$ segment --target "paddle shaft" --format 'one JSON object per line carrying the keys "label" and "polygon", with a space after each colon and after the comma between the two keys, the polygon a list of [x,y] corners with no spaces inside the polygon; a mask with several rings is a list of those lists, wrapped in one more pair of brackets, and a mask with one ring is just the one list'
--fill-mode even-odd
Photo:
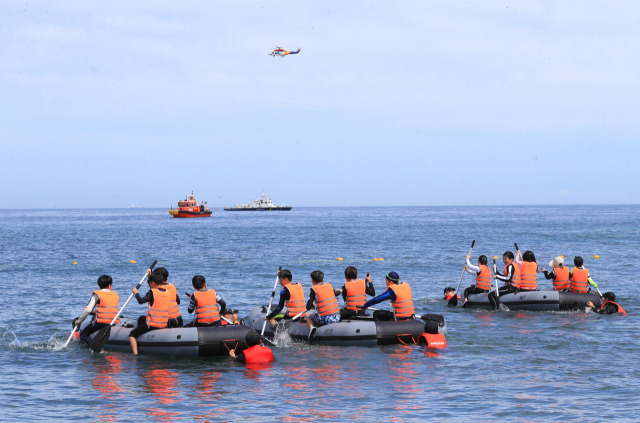
{"label": "paddle shaft", "polygon": [[[459,283],[456,289],[455,295],[457,295],[457,293],[462,282],[465,271],[464,266],[463,269],[460,279]],[[475,242],[475,240],[473,240],[470,250],[468,255],[470,256],[472,252]],[[466,268],[466,264],[465,262],[465,266]]]}
{"label": "paddle shaft", "polygon": [[[271,308],[276,291],[278,282],[279,282],[279,273],[282,268],[282,266],[280,266],[275,281],[269,305],[267,312],[267,315],[269,315],[271,311]],[[266,326],[266,319],[263,324],[263,327],[261,331],[261,336],[264,336],[264,334]]]}
{"label": "paddle shaft", "polygon": [[63,346],[63,348],[67,346],[71,340],[74,334],[78,328],[78,325],[74,325],[74,327],[69,336],[67,340]]}
{"label": "paddle shaft", "polygon": [[[133,297],[134,296],[133,292],[132,292],[123,306],[118,312],[110,324],[110,326],[113,326],[119,317]],[[139,289],[147,276],[148,276],[148,273],[145,273],[145,274],[136,286],[136,289]],[[154,269],[152,268],[157,264],[157,260],[155,260],[149,268],[150,271]]]}

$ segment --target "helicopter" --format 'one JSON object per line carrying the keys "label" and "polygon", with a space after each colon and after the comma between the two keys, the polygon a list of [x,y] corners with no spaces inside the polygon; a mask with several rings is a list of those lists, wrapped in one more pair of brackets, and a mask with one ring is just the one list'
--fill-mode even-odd
{"label": "helicopter", "polygon": [[268,53],[270,55],[274,57],[278,56],[282,58],[290,54],[297,54],[300,52],[300,48],[296,51],[290,51],[286,50],[281,47],[276,47],[272,52]]}

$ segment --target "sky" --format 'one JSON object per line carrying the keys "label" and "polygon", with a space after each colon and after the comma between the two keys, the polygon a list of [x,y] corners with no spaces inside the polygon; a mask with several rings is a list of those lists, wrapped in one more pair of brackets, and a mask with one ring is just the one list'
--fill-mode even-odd
{"label": "sky", "polygon": [[[375,1],[185,1],[87,2],[54,0],[4,3],[0,17],[0,208],[171,207],[191,192],[214,208],[247,202],[265,192],[277,203],[296,207],[587,204],[640,204],[640,3],[625,1]],[[267,55],[277,46],[292,50],[301,48],[300,54],[280,58]]]}

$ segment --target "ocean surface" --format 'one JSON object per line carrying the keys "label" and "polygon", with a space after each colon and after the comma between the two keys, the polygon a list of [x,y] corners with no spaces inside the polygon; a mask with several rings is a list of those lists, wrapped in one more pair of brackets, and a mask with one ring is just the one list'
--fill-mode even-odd
{"label": "ocean surface", "polygon": [[[640,393],[638,278],[640,274],[640,205],[622,206],[435,207],[361,208],[295,208],[289,212],[214,212],[210,219],[173,219],[166,209],[0,210],[0,421],[231,421],[333,422],[342,421],[385,422],[426,421],[637,421],[640,417]],[[226,357],[208,358],[137,356],[126,353],[94,353],[74,342],[60,349],[70,332],[72,319],[80,314],[102,273],[111,275],[122,304],[153,259],[166,268],[179,293],[191,289],[191,277],[200,273],[242,317],[256,305],[268,304],[278,266],[289,268],[308,293],[311,270],[325,271],[325,280],[341,287],[345,266],[357,266],[361,277],[370,271],[378,294],[384,291],[384,274],[392,270],[411,284],[417,312],[445,315],[448,348],[430,351],[421,346],[333,347],[297,344],[274,348],[275,362],[262,368],[247,368]],[[613,291],[630,316],[602,316],[591,313],[480,311],[447,308],[442,298],[444,286],[459,284],[465,257],[474,239],[473,262],[481,254],[500,257],[517,242],[521,250],[533,250],[541,268],[557,255],[581,255],[602,292]],[[145,307],[132,301],[123,314],[127,316],[144,315]],[[461,289],[472,283],[472,276],[465,273]],[[180,309],[189,322],[185,300]],[[551,286],[542,276],[539,286]]]}

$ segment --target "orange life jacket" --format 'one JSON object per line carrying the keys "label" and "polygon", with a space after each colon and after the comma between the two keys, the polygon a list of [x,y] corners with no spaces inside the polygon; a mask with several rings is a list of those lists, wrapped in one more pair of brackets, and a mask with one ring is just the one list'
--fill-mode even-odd
{"label": "orange life jacket", "polygon": [[[513,265],[513,269],[514,269],[511,280],[510,284],[516,288],[520,288],[521,284],[521,278],[519,266],[518,266],[513,262],[509,264]],[[506,265],[504,269],[504,275],[508,275],[508,269],[509,265],[507,265]]]}
{"label": "orange life jacket", "polygon": [[302,286],[299,282],[297,283],[290,283],[284,286],[289,292],[290,298],[286,304],[288,308],[288,312],[291,317],[295,316],[305,311],[306,311],[306,304],[303,290]]}
{"label": "orange life jacket", "polygon": [[208,324],[220,320],[219,310],[217,302],[216,293],[214,289],[209,289],[206,291],[195,291],[193,294],[196,300],[196,310],[197,322]]}
{"label": "orange life jacket", "polygon": [[406,318],[413,316],[415,313],[412,298],[410,285],[406,282],[403,282],[398,284],[392,283],[388,288],[395,292],[396,297],[396,301],[391,303],[395,310],[396,319]]}
{"label": "orange life jacket", "polygon": [[333,288],[330,284],[325,282],[325,283],[314,285],[311,289],[315,292],[317,305],[317,310],[320,315],[324,316],[337,313],[339,312],[339,308],[338,304]]}
{"label": "orange life jacket", "polygon": [[480,271],[477,275],[476,280],[476,288],[482,289],[487,291],[491,289],[491,271],[486,265],[480,264]]}
{"label": "orange life jacket", "polygon": [[362,306],[366,301],[366,294],[365,292],[366,288],[365,281],[362,279],[345,282],[345,286],[347,294],[346,299],[346,308],[350,310],[359,310],[358,306]]}
{"label": "orange life jacket", "polygon": [[[107,291],[97,290],[92,293],[97,295],[99,299],[96,308],[96,323],[102,323],[111,324],[118,312],[119,296],[115,291]],[[114,323],[118,323],[118,319]]]}
{"label": "orange life jacket", "polygon": [[603,310],[607,304],[613,304],[617,306],[618,308],[618,313],[623,315],[627,315],[626,311],[618,304],[615,302],[609,300],[605,300],[602,305],[601,308],[601,310]]}
{"label": "orange life jacket", "polygon": [[162,288],[157,289],[152,289],[153,299],[153,305],[148,304],[147,315],[147,324],[149,327],[162,328],[166,327],[168,322],[170,295],[168,291]]}
{"label": "orange life jacket", "polygon": [[571,274],[570,285],[569,291],[579,293],[587,293],[588,289],[588,283],[589,271],[585,268],[581,269],[573,267]]}
{"label": "orange life jacket", "polygon": [[556,276],[555,280],[553,282],[554,290],[560,291],[566,290],[569,286],[569,268],[565,267],[555,268],[554,272]]}
{"label": "orange life jacket", "polygon": [[537,262],[528,262],[524,261],[526,262],[522,262],[520,277],[521,278],[520,289],[525,290],[537,290]]}
{"label": "orange life jacket", "polygon": [[254,345],[243,351],[245,359],[245,363],[265,363],[269,362],[274,361],[273,353],[269,348],[261,345]]}
{"label": "orange life jacket", "polygon": [[162,286],[170,293],[169,318],[175,318],[180,317],[180,312],[178,304],[176,300],[177,295],[176,291],[176,287],[171,283],[167,283]]}
{"label": "orange life jacket", "polygon": [[458,300],[461,300],[461,296],[459,295],[453,294],[449,294],[444,296],[444,300],[450,300],[453,296],[454,298],[454,295],[456,296]]}

